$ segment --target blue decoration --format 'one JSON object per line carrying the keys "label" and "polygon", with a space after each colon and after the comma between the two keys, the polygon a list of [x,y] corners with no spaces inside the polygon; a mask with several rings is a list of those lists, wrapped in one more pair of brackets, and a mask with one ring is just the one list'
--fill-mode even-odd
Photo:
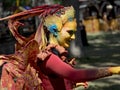
{"label": "blue decoration", "polygon": [[48,26],[48,30],[55,36],[57,36],[58,35],[57,30],[57,26],[54,24],[50,26]]}
{"label": "blue decoration", "polygon": [[68,20],[69,21],[73,21],[74,18],[73,17],[69,17]]}
{"label": "blue decoration", "polygon": [[32,9],[28,6],[23,7],[27,10]]}

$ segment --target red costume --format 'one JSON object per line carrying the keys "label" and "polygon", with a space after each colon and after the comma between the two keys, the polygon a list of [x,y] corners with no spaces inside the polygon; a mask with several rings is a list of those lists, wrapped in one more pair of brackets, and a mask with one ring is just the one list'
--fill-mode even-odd
{"label": "red costume", "polygon": [[[17,32],[19,26],[24,25],[19,22],[19,20],[34,16],[39,15],[43,18],[49,14],[53,14],[60,10],[60,9],[65,7],[59,5],[55,5],[51,6],[46,5],[44,6],[39,7],[26,11],[1,19],[1,20],[8,19],[9,19],[9,28],[13,35],[16,39],[17,41],[17,45],[15,53],[10,55],[1,55],[0,58],[1,74],[1,78],[0,89],[17,90],[72,90],[77,82],[84,82],[93,80],[107,76],[109,76],[113,74],[114,73],[111,73],[109,68],[105,68],[85,69],[76,69],[71,66],[74,64],[74,59],[69,60],[67,57],[67,51],[62,47],[58,45],[52,45],[50,44],[46,45],[45,49],[41,50],[39,48],[42,43],[41,35],[41,28],[43,25],[43,21],[40,25],[35,35],[33,35],[29,38],[26,38],[20,35],[19,36],[18,30]],[[119,70],[120,71],[119,67],[117,68],[113,68],[113,72],[114,70],[117,74]],[[51,32],[55,34],[56,37],[57,35],[57,34],[51,30]],[[59,14],[59,13],[60,12],[56,13]]]}
{"label": "red costume", "polygon": [[[84,82],[94,80],[98,78],[99,78],[112,75],[106,68],[102,69],[90,69],[86,70],[78,69],[73,68],[72,66],[67,63],[66,63],[56,55],[52,53],[51,54],[49,53],[47,57],[46,57],[44,61],[40,60],[38,60],[38,66],[40,69],[40,76],[42,81],[42,85],[44,88],[44,90],[73,90],[73,89],[75,85],[75,83],[82,82]],[[64,54],[63,50],[64,51],[63,49],[62,51],[63,53],[60,54],[65,55],[66,55],[66,50]],[[41,59],[41,55],[39,56],[38,54],[38,58],[40,57]],[[103,73],[104,71],[104,75]],[[60,46],[59,47],[60,49]]]}

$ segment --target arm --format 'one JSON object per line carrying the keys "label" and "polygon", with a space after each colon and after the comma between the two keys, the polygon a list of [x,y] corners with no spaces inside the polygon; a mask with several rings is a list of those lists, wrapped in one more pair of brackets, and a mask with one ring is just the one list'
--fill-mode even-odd
{"label": "arm", "polygon": [[[72,81],[77,82],[91,81],[92,80],[98,79],[100,78],[109,76],[113,74],[112,71],[112,69],[108,67],[109,68],[101,68],[97,69],[99,68],[91,69],[75,69],[73,68],[69,65],[63,62],[60,58],[53,54],[49,57],[49,59],[44,62],[45,64],[45,68],[53,73],[55,73],[63,77],[64,78],[66,78]],[[117,71],[120,71],[120,67],[118,67],[119,70]]]}

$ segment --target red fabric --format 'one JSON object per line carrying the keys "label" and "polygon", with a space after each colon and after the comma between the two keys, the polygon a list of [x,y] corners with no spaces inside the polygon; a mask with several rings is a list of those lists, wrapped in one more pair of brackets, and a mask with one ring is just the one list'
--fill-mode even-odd
{"label": "red fabric", "polygon": [[[72,67],[66,63],[62,61],[59,57],[53,54],[48,58],[50,59],[45,62],[45,68],[49,69],[51,72],[52,73],[54,73],[60,75],[60,76],[68,79],[75,82],[83,82],[96,79],[94,75],[96,75],[96,72],[99,70],[95,69],[76,69]],[[88,74],[94,74],[92,75],[88,76],[90,75]]]}
{"label": "red fabric", "polygon": [[41,70],[42,75],[40,75],[40,76],[42,80],[44,89],[47,90],[72,90],[72,82],[83,82],[96,79],[100,77],[95,77],[96,73],[97,75],[98,70],[96,69],[75,69],[61,60],[59,57],[53,54],[51,54],[49,58],[46,59],[46,60],[39,64],[39,66]]}

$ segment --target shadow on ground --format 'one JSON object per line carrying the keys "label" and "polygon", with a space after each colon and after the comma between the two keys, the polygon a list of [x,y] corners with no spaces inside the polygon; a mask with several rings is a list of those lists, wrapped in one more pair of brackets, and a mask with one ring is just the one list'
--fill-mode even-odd
{"label": "shadow on ground", "polygon": [[[78,68],[94,68],[110,66],[116,66],[120,65],[120,32],[118,31],[114,32],[104,32],[92,34],[88,34],[88,39],[90,46],[86,47],[84,47],[85,55],[85,57],[80,59],[77,59],[77,63],[79,63],[75,66]],[[79,87],[74,90],[120,90],[120,76],[118,75],[114,75],[116,76],[112,76],[100,79],[93,81],[87,83],[89,83],[89,87],[86,89],[82,88],[84,87]]]}

